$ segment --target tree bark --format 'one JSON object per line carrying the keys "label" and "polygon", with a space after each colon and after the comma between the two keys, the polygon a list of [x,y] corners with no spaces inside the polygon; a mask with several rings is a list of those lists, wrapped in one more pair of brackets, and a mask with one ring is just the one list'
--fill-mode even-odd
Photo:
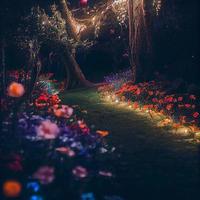
{"label": "tree bark", "polygon": [[[65,68],[68,66],[71,69],[69,70],[66,69],[66,70],[71,72],[73,76],[68,76],[78,81],[79,85],[88,86],[92,86],[92,83],[87,80],[86,79],[82,71],[73,54],[69,51],[68,47],[66,47],[66,54],[65,52],[66,59]],[[61,13],[63,18],[66,22],[66,29],[68,34],[74,41],[78,42],[80,38],[79,37],[77,32],[76,31],[73,20],[72,15],[67,5],[67,0],[60,0]],[[71,82],[71,80],[68,81]]]}
{"label": "tree bark", "polygon": [[138,0],[132,1],[134,0],[129,0],[128,6],[129,20],[129,39],[130,59],[130,63],[132,68],[133,74],[133,80],[134,82],[142,77],[142,75],[144,79],[144,68],[148,68],[150,64],[151,44],[151,39],[149,32],[149,28],[147,24],[147,19],[145,9],[144,0]]}
{"label": "tree bark", "polygon": [[76,28],[74,24],[73,25],[73,20],[71,12],[68,7],[67,4],[67,0],[59,0],[60,4],[60,6],[61,14],[63,18],[66,22],[66,29],[69,36],[76,41],[79,41],[79,38],[76,32]]}

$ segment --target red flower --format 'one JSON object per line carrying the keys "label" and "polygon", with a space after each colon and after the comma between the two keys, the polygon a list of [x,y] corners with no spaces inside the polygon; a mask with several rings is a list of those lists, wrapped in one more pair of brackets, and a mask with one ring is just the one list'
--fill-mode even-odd
{"label": "red flower", "polygon": [[153,91],[149,91],[148,93],[150,97],[151,96],[154,94]]}
{"label": "red flower", "polygon": [[180,116],[180,121],[182,124],[186,123],[186,116]]}
{"label": "red flower", "polygon": [[196,113],[193,113],[193,117],[196,118],[198,118],[200,114],[198,112],[194,112]]}
{"label": "red flower", "polygon": [[191,106],[191,104],[185,104],[186,109],[187,108],[190,108]]}
{"label": "red flower", "polygon": [[196,100],[196,96],[195,95],[191,95],[188,97],[192,100]]}
{"label": "red flower", "polygon": [[178,97],[178,101],[181,102],[179,101],[183,101],[183,97]]}
{"label": "red flower", "polygon": [[166,107],[167,110],[170,111],[172,109],[173,105],[174,104],[168,104]]}
{"label": "red flower", "polygon": [[81,166],[79,166],[75,167],[72,171],[72,172],[76,177],[80,178],[84,178],[88,176],[88,172],[87,169]]}
{"label": "red flower", "polygon": [[158,100],[157,98],[153,98],[152,101],[153,102],[155,103],[159,101]]}
{"label": "red flower", "polygon": [[136,95],[140,95],[141,94],[141,90],[138,88],[135,93]]}
{"label": "red flower", "polygon": [[133,109],[137,109],[139,106],[138,102],[134,102],[133,105]]}

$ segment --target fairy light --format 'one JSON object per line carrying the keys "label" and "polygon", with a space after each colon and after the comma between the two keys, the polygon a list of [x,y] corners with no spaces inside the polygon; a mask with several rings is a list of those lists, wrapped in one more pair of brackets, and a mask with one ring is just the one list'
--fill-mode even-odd
{"label": "fairy light", "polygon": [[156,12],[157,17],[158,16],[162,6],[162,1],[160,0],[153,0],[153,6]]}
{"label": "fairy light", "polygon": [[161,127],[159,128],[166,127],[170,127],[170,128],[169,132],[183,136],[188,136],[192,134],[193,132],[194,138],[195,139],[197,139],[197,142],[200,138],[200,131],[199,129],[195,130],[193,130],[190,128],[186,126],[182,125],[181,127],[177,128],[173,128],[175,125],[176,124],[173,119],[166,115],[151,109],[149,109],[144,112],[143,109],[137,108],[138,109],[134,109],[132,105],[131,105],[127,102],[119,99],[116,95],[111,92],[109,95],[105,96],[104,95],[104,100],[108,101],[110,103],[115,103],[122,108],[128,109],[137,113],[137,114],[145,116],[149,118],[151,115],[151,120],[157,124],[157,127]]}
{"label": "fairy light", "polygon": [[[127,15],[128,17],[127,12],[128,0],[114,0],[113,2],[99,6],[94,6],[92,10],[87,12],[88,18],[84,19],[75,19],[73,16],[73,23],[77,30],[76,32],[79,34],[84,30],[86,30],[90,25],[94,26],[95,29],[94,32],[97,37],[100,29],[101,25],[107,11],[110,10],[117,16],[117,20],[118,22],[121,26],[126,23]],[[76,11],[78,10],[80,9],[76,9]]]}
{"label": "fairy light", "polygon": [[119,99],[117,97],[115,101],[117,103],[119,103]]}

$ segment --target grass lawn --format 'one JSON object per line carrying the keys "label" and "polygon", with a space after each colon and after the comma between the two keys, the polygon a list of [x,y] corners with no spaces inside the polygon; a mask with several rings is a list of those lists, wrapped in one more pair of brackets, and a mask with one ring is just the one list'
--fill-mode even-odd
{"label": "grass lawn", "polygon": [[200,173],[199,172],[199,152],[197,144],[192,144],[181,138],[170,134],[166,131],[162,129],[154,127],[153,123],[148,119],[135,113],[134,111],[122,108],[116,105],[112,105],[102,101],[95,89],[82,89],[80,90],[76,90],[68,91],[62,94],[61,97],[63,104],[78,105],[84,110],[87,110],[86,120],[90,125],[94,125],[97,129],[110,131],[110,134],[107,138],[108,143],[116,148],[116,157],[101,161],[103,166],[104,163],[114,169],[116,176],[112,185],[99,185],[96,182],[93,186],[97,193],[100,193],[105,190],[110,191],[111,194],[117,194],[121,196],[125,199],[178,199],[195,199],[196,194],[199,184]]}

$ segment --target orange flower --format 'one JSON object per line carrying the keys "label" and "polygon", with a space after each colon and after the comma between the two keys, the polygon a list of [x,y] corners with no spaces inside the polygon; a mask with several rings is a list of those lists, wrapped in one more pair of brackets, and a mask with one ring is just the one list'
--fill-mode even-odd
{"label": "orange flower", "polygon": [[143,107],[143,111],[144,109],[145,111],[149,109],[149,105],[144,105]]}
{"label": "orange flower", "polygon": [[14,198],[19,196],[21,192],[22,187],[20,183],[18,181],[12,180],[8,180],[10,181],[6,181],[3,185],[3,192],[6,197],[10,198]]}
{"label": "orange flower", "polygon": [[16,82],[12,82],[9,86],[7,90],[8,91],[8,95],[12,97],[20,97],[24,95],[25,91],[24,86],[21,84]]}
{"label": "orange flower", "polygon": [[138,102],[134,102],[133,105],[133,109],[137,109],[139,106]]}
{"label": "orange flower", "polygon": [[97,133],[101,136],[104,137],[108,135],[110,133],[107,131],[97,130],[96,133]]}

